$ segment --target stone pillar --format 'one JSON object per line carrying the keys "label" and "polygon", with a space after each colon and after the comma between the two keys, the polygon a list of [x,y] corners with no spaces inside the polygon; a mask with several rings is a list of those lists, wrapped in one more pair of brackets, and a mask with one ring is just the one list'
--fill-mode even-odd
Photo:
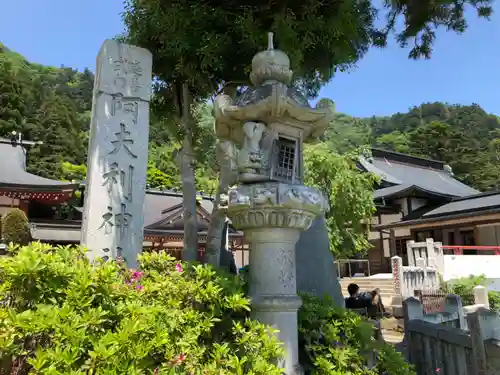
{"label": "stone pillar", "polygon": [[107,39],[101,48],[97,60],[97,71],[95,80],[87,168],[88,168],[82,226],[81,244],[89,249],[88,255],[91,259],[123,257],[129,266],[133,267],[137,265],[137,254],[141,251],[143,243],[143,208],[145,195],[148,151],[149,113],[149,103],[151,92],[151,84],[152,54],[146,50]]}
{"label": "stone pillar", "polygon": [[294,228],[276,228],[272,230],[260,228],[245,230],[245,237],[250,245],[250,277],[249,292],[252,302],[252,316],[261,322],[269,325],[278,330],[278,339],[285,344],[285,354],[283,366],[286,374],[296,374],[299,361],[298,354],[298,337],[297,312],[301,305],[301,299],[296,293],[296,277],[295,246],[301,230]]}
{"label": "stone pillar", "polygon": [[396,317],[400,317],[403,313],[402,306],[403,300],[406,296],[406,287],[403,270],[402,258],[398,256],[395,256],[391,258],[392,277],[393,283],[393,288],[394,292],[393,297],[391,304],[393,308],[393,313]]}
{"label": "stone pillar", "polygon": [[278,339],[284,344],[285,356],[281,365],[285,370],[286,375],[303,374],[299,365],[297,312],[301,305],[301,300],[297,293],[296,265],[296,256],[295,249],[300,233],[308,229],[315,218],[324,213],[326,202],[320,192],[315,189],[304,186],[273,182],[243,185],[229,191],[229,203],[227,213],[235,227],[244,231],[246,241],[250,247],[250,271],[249,292],[252,303],[252,314],[254,318],[279,330]]}

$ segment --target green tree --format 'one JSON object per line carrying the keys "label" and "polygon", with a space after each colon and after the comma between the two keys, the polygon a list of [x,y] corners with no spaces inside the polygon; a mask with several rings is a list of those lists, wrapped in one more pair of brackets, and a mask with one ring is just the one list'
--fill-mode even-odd
{"label": "green tree", "polygon": [[369,144],[371,140],[371,130],[368,122],[364,119],[352,117],[341,113],[337,113],[333,121],[329,125],[322,139],[323,140],[328,143],[331,149],[339,153],[344,153]]}
{"label": "green tree", "polygon": [[37,128],[32,130],[30,137],[35,140],[44,142],[43,144],[33,146],[28,154],[29,160],[28,166],[30,171],[45,177],[52,178],[59,178],[63,176],[60,167],[64,161],[74,164],[79,164],[85,159],[86,145],[81,142],[78,119],[75,113],[75,109],[71,101],[65,97],[57,96],[53,96],[44,103],[37,112],[34,120],[37,124]]}
{"label": "green tree", "polygon": [[[182,148],[179,156],[185,215],[184,234],[184,253],[187,259],[196,259],[197,236],[196,219],[196,198],[193,137],[196,130],[191,111],[192,105],[213,95],[222,87],[226,92],[234,95],[238,86],[247,85],[248,66],[254,54],[265,46],[265,32],[275,31],[278,47],[289,54],[297,79],[296,84],[307,92],[309,97],[314,97],[321,86],[329,81],[337,71],[351,67],[373,44],[384,45],[388,34],[395,30],[396,20],[401,14],[405,19],[405,28],[396,36],[402,46],[410,40],[416,41],[410,57],[429,56],[434,37],[433,28],[442,25],[458,32],[465,30],[464,1],[446,1],[439,5],[403,0],[382,3],[388,13],[388,23],[382,31],[374,26],[376,11],[370,0],[334,1],[269,1],[259,0],[231,2],[160,0],[127,0],[124,15],[127,42],[147,48],[153,53],[153,72],[156,78],[154,108],[178,124],[177,136],[182,142]],[[470,0],[465,3],[477,6],[479,15],[486,17],[491,13],[490,0]]]}
{"label": "green tree", "polygon": [[373,201],[373,186],[377,180],[373,174],[360,172],[356,166],[358,153],[351,153],[340,155],[332,152],[325,143],[321,143],[305,148],[305,166],[306,170],[305,181],[306,185],[314,186],[320,189],[329,201],[330,209],[326,214],[326,222],[328,227],[331,250],[336,257],[351,257],[356,253],[366,252],[370,246],[367,238],[368,228],[367,221],[371,219],[375,209]]}
{"label": "green tree", "polygon": [[381,136],[375,139],[374,145],[378,147],[386,150],[390,150],[403,153],[411,153],[411,148],[409,144],[410,141],[407,135],[398,131],[395,131],[390,133],[381,135]]}
{"label": "green tree", "polygon": [[26,112],[26,108],[23,88],[21,83],[14,71],[12,64],[8,61],[4,61],[0,60],[0,136],[5,136],[11,132],[20,130],[20,126],[24,123]]}
{"label": "green tree", "polygon": [[[265,47],[266,32],[272,29],[276,31],[278,45],[289,54],[300,79],[300,84],[311,92],[316,92],[320,85],[328,81],[337,68],[347,68],[367,51],[373,26],[374,13],[367,1],[338,3],[335,7],[335,12],[331,11],[331,4],[293,4],[287,9],[281,4],[229,3],[214,4],[209,1],[184,1],[128,0],[124,16],[124,20],[127,27],[127,41],[142,46],[153,52],[153,71],[159,82],[156,88],[156,99],[152,106],[178,124],[178,140],[182,139],[182,151],[180,157],[180,166],[186,216],[184,231],[186,259],[195,259],[197,246],[196,209],[196,198],[193,137],[196,131],[191,110],[192,104],[205,99],[218,91],[219,87],[226,86],[226,92],[236,93],[235,88],[248,81],[248,66],[254,54]],[[239,52],[235,54],[235,44]]]}
{"label": "green tree", "polygon": [[87,166],[82,164],[78,165],[73,164],[65,161],[61,162],[61,176],[63,180],[70,181],[84,181],[86,178]]}

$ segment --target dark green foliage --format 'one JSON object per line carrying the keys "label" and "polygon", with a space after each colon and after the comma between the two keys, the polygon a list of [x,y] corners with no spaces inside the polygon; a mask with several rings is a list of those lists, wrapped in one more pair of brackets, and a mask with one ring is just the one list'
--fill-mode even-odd
{"label": "dark green foliage", "polygon": [[8,134],[23,124],[26,113],[26,106],[23,101],[23,89],[13,69],[10,61],[0,60],[0,134]]}
{"label": "dark green foliage", "polygon": [[83,138],[76,114],[76,109],[70,99],[65,96],[54,96],[47,99],[36,113],[34,119],[37,127],[31,131],[30,137],[44,143],[32,147],[29,153],[31,162],[28,166],[30,171],[44,177],[61,178],[61,171],[53,171],[62,165],[63,162],[69,162],[75,164],[84,163],[87,145]]}
{"label": "dark green foliage", "polygon": [[147,253],[140,257],[141,272],[124,271],[114,262],[91,265],[82,250],[34,243],[16,250],[17,256],[0,258],[0,328],[0,374],[18,373],[55,374],[165,374],[232,375],[236,374],[281,375],[281,371],[272,363],[283,353],[281,347],[263,324],[246,319],[250,301],[243,296],[242,283],[237,277],[220,273],[207,266],[181,264],[164,253]]}
{"label": "dark green foliage", "polygon": [[25,213],[21,209],[15,208],[3,215],[2,220],[1,226],[3,239],[7,243],[12,243],[22,245],[28,244],[31,239],[31,234],[28,219]]}
{"label": "dark green foliage", "polygon": [[[193,98],[205,98],[218,91],[218,85],[230,82],[236,85],[247,84],[250,63],[254,55],[267,46],[267,31],[275,32],[276,46],[289,54],[294,69],[302,84],[314,95],[322,84],[329,81],[337,69],[344,69],[355,63],[368,49],[374,28],[374,11],[369,0],[355,1],[333,1],[319,2],[314,0],[300,1],[237,1],[203,1],[127,0],[124,18],[127,29],[127,40],[153,51],[153,70],[156,76],[166,84],[158,87],[158,92],[167,93],[171,97],[176,95],[176,89],[171,85],[188,80]],[[164,100],[163,107],[175,101]]]}
{"label": "dark green foliage", "polygon": [[[346,309],[335,307],[331,301],[318,298],[307,295],[302,295],[303,304],[298,314],[299,322],[299,337],[300,359],[306,374],[315,375],[334,375],[339,374],[362,375],[376,375],[380,374],[401,375],[411,375],[415,374],[410,365],[404,361],[403,356],[395,350],[392,345],[374,340],[374,326],[357,314]],[[366,368],[366,358],[374,352],[377,353],[377,365],[371,369]]]}

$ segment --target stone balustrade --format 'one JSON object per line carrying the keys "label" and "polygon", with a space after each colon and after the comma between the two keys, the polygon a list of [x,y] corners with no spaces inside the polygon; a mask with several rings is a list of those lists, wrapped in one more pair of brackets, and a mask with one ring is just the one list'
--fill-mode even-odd
{"label": "stone balustrade", "polygon": [[422,258],[416,258],[416,265],[403,266],[402,257],[394,256],[391,260],[393,284],[394,286],[394,296],[395,300],[391,304],[400,306],[403,299],[414,296],[416,290],[437,290],[440,286],[440,280],[439,273],[435,267],[425,263],[427,262]]}

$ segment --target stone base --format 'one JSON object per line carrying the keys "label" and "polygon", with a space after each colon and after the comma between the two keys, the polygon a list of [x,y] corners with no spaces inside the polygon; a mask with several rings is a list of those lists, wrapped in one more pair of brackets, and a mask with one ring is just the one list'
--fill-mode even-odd
{"label": "stone base", "polygon": [[[297,312],[302,302],[297,293],[296,258],[295,247],[301,232],[308,229],[316,217],[324,213],[326,201],[319,190],[303,186],[274,182],[266,182],[243,185],[230,190],[227,214],[235,228],[243,230],[246,242],[250,245],[250,269],[249,292],[252,302],[252,316],[261,322],[279,330],[277,337],[284,346],[285,354],[281,365],[286,375],[302,375],[303,372],[299,364]],[[308,251],[315,251],[314,246]]]}

